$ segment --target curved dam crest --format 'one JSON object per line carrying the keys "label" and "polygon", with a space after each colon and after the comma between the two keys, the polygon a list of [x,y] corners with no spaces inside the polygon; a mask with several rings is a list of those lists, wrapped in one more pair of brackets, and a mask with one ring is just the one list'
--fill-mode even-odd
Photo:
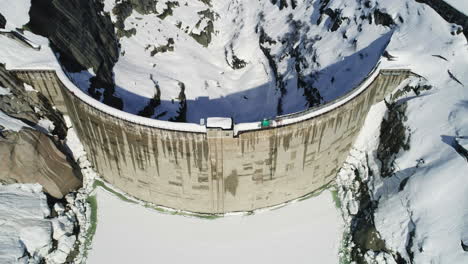
{"label": "curved dam crest", "polygon": [[62,73],[57,74],[55,70],[11,70],[17,77],[43,93],[64,113],[69,115],[95,169],[105,180],[136,198],[163,206],[200,213],[222,213],[253,210],[276,205],[307,195],[332,181],[346,158],[352,145],[360,130],[371,106],[382,100],[406,79],[414,74],[409,70],[376,70],[356,89],[323,107],[272,119],[272,127],[262,129],[258,123],[236,124],[232,130],[212,129],[193,124],[177,124],[197,128],[192,132],[189,128],[181,131],[170,126],[157,127],[150,125],[154,120],[135,122],[118,111],[114,114],[97,101],[83,100],[83,95],[77,95],[78,91]]}

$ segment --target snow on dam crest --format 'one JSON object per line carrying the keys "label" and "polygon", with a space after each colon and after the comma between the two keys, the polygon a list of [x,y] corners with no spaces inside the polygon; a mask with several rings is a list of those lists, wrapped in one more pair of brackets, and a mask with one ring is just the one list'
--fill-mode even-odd
{"label": "snow on dam crest", "polygon": [[54,102],[59,109],[70,116],[93,165],[105,180],[136,198],[171,208],[203,213],[221,213],[252,210],[277,205],[307,195],[332,181],[345,159],[372,105],[382,100],[412,74],[410,70],[381,70],[377,68],[361,85],[344,96],[321,107],[278,118],[265,127],[260,127],[260,122],[254,123],[236,124],[232,130],[225,130],[194,124],[175,123],[144,118],[116,110],[93,99],[74,86],[60,70],[12,70],[17,77],[42,92]]}

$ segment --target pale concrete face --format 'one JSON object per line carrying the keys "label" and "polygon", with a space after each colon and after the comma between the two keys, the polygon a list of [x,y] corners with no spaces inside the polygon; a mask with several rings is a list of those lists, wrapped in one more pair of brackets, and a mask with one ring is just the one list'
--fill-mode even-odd
{"label": "pale concrete face", "polygon": [[[164,130],[130,123],[99,111],[78,99],[65,88],[53,72],[44,73],[28,72],[29,78],[34,81],[33,76],[46,80],[45,89],[60,87],[63,94],[54,100],[58,103],[64,102],[68,112],[88,153],[89,159],[104,179],[133,196],[159,205],[196,212],[219,213],[238,211],[247,211],[274,205],[298,198],[320,188],[334,179],[337,171],[345,160],[371,106],[382,99],[412,73],[405,70],[387,70],[381,72],[366,90],[349,102],[326,113],[308,120],[282,127],[246,132],[233,137],[233,132],[213,129],[208,129],[207,133],[195,133]],[[36,81],[29,83],[35,87],[41,83]],[[28,78],[22,77],[26,82]]]}

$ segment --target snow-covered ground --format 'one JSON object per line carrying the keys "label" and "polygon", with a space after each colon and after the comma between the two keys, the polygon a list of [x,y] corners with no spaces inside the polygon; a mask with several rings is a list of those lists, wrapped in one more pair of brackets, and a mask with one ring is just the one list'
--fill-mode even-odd
{"label": "snow-covered ground", "polygon": [[249,216],[231,216],[210,220],[161,213],[149,208],[123,201],[99,187],[97,190],[98,218],[97,230],[93,242],[92,249],[89,253],[88,264],[115,263],[199,263],[312,263],[338,264],[338,253],[342,232],[342,219],[329,191],[325,191],[319,196],[288,205],[282,208]]}
{"label": "snow-covered ground", "polygon": [[[319,90],[325,101],[329,101],[347,92],[362,80],[377,62],[390,36],[390,28],[353,21],[353,11],[358,12],[359,4],[349,3],[339,6],[347,9],[342,28],[337,32],[330,32],[331,22],[326,16],[319,22],[319,1],[294,1],[298,4],[293,10],[290,6],[282,10],[269,1],[242,1],[211,1],[210,5],[201,1],[159,1],[157,7],[159,15],[171,3],[177,3],[172,8],[174,14],[161,18],[156,14],[140,14],[135,11],[125,20],[125,30],[135,30],[135,35],[120,38],[121,55],[114,69],[117,95],[123,99],[125,112],[138,113],[146,102],[156,94],[155,81],[160,91],[161,104],[152,116],[167,120],[173,117],[179,106],[180,84],[184,83],[188,121],[198,123],[200,119],[215,116],[233,117],[236,123],[256,121],[283,113],[289,113],[304,110],[308,105],[304,87],[298,87],[298,76],[303,75],[305,81]],[[213,24],[212,40],[206,48],[191,36],[202,31],[209,22]],[[114,22],[119,19],[113,12],[120,2],[105,0],[105,11],[109,12]],[[172,42],[170,51],[154,53],[155,48],[167,45]],[[233,68],[234,57],[244,62],[244,68]],[[268,48],[271,55],[271,62],[263,52]],[[269,44],[261,43],[263,36],[267,36]],[[359,34],[357,25],[363,30],[367,34]],[[93,76],[85,72],[84,76]],[[272,60],[276,65],[271,65]]]}
{"label": "snow-covered ground", "polygon": [[[466,158],[457,152],[454,138],[468,135],[468,93],[465,86],[457,83],[444,75],[438,78],[434,76],[429,80],[434,86],[433,90],[415,98],[411,95],[404,99],[408,101],[407,118],[406,124],[411,131],[410,150],[401,152],[395,161],[397,169],[394,177],[382,179],[377,176],[374,183],[373,194],[375,199],[379,199],[379,207],[375,215],[375,223],[377,228],[389,247],[414,256],[414,263],[468,263],[468,252],[463,250],[461,243],[468,244],[468,166]],[[463,84],[468,84],[468,53],[466,49],[458,54],[460,64],[454,66],[461,67],[460,79]],[[408,180],[403,190],[399,191],[400,182],[404,179]],[[410,239],[413,244],[408,246]],[[404,250],[407,245],[410,250]],[[411,236],[410,232],[416,233]]]}
{"label": "snow-covered ground", "polygon": [[64,263],[69,253],[73,248],[76,238],[73,234],[74,230],[75,214],[70,211],[65,211],[64,205],[56,203],[53,210],[59,215],[53,218],[45,195],[42,191],[42,187],[37,184],[13,184],[11,185],[0,185],[0,263],[10,264],[19,263],[44,263],[44,261],[49,264]]}
{"label": "snow-covered ground", "polygon": [[0,186],[0,263],[28,263],[28,257],[26,252],[32,255],[46,255],[52,246],[52,225],[50,220],[46,219],[50,213],[47,203],[46,197],[42,192],[42,187],[39,185],[10,185]]}
{"label": "snow-covered ground", "polygon": [[[356,189],[355,174],[354,168],[358,169],[360,177],[369,187],[371,198],[378,203],[374,216],[375,226],[386,246],[392,253],[399,254],[410,263],[468,263],[468,249],[463,246],[468,244],[468,174],[467,159],[457,146],[456,141],[464,142],[461,138],[468,136],[468,49],[466,40],[462,34],[451,38],[443,32],[449,32],[450,25],[438,19],[431,22],[433,34],[429,34],[422,29],[418,32],[407,27],[400,28],[402,36],[411,34],[418,37],[426,36],[426,40],[433,45],[425,47],[418,46],[419,52],[392,52],[394,48],[402,50],[400,45],[408,45],[408,38],[394,38],[388,48],[391,54],[398,57],[397,61],[412,61],[413,70],[427,78],[419,80],[434,87],[418,95],[411,91],[397,100],[397,104],[407,103],[404,122],[409,136],[409,150],[400,150],[395,160],[395,173],[392,177],[382,178],[380,172],[381,164],[376,155],[379,140],[381,119],[386,116],[386,106],[382,103],[372,109],[344,169],[339,175],[339,184],[347,189]],[[352,198],[351,191],[342,192],[345,214],[355,215],[360,207]],[[435,12],[426,7],[417,12]],[[380,254],[378,263],[386,263]],[[373,172],[373,177],[369,177],[368,168]],[[397,263],[392,260],[387,263]]]}
{"label": "snow-covered ground", "polygon": [[458,10],[462,12],[467,15],[468,15],[468,1],[464,0],[442,0],[454,7]]}

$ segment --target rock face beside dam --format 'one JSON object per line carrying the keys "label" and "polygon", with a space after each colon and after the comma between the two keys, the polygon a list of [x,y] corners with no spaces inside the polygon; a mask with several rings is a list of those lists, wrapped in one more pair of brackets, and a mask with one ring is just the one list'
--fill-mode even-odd
{"label": "rock face beside dam", "polygon": [[237,211],[247,211],[275,205],[301,197],[331,182],[344,161],[372,105],[381,100],[412,74],[409,70],[381,70],[372,75],[363,89],[356,89],[343,97],[317,110],[309,110],[275,120],[273,127],[244,130],[224,130],[207,128],[205,132],[185,132],[143,125],[120,118],[116,115],[99,110],[93,104],[81,100],[62,83],[54,71],[15,71],[18,77],[46,94],[49,89],[60,88],[61,94],[53,100],[59,108],[70,116],[94,166],[105,180],[133,196],[156,204],[183,210],[206,213],[223,213]]}
{"label": "rock face beside dam", "polygon": [[[82,184],[82,176],[67,153],[61,139],[65,138],[67,133],[65,122],[59,112],[55,110],[46,96],[31,89],[25,89],[23,82],[7,71],[4,67],[0,64],[0,166],[0,182],[4,184],[19,183],[40,183],[46,192],[52,196],[60,199],[70,192],[79,188]],[[59,95],[55,94],[55,98],[61,98],[61,93],[58,89]],[[43,89],[54,89],[51,85]],[[40,124],[45,120],[49,120],[48,122]],[[10,125],[16,122],[20,125]],[[8,92],[1,92],[7,90]]]}

